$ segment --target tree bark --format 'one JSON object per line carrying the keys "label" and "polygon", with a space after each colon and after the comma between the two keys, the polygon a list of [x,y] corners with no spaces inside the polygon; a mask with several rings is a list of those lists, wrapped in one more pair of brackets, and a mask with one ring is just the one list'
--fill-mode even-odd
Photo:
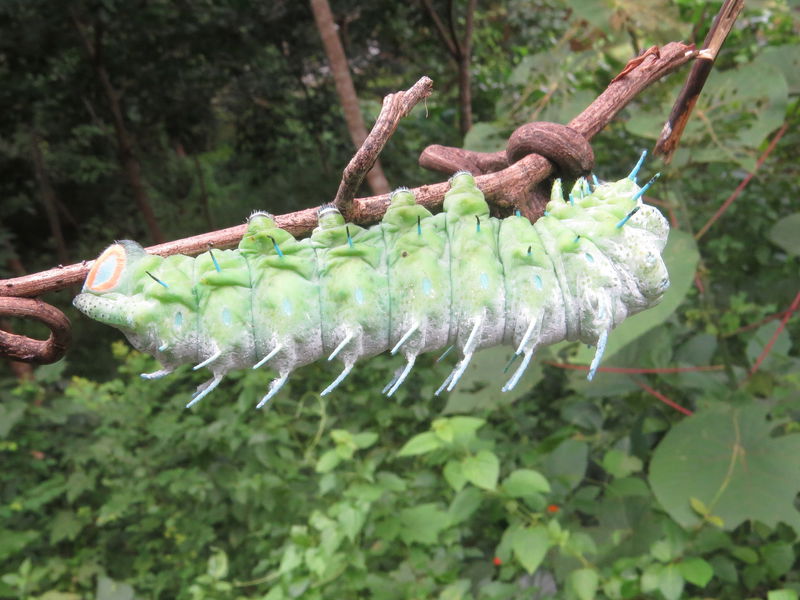
{"label": "tree bark", "polygon": [[165,239],[156,219],[150,203],[141,172],[141,166],[135,155],[132,138],[125,125],[119,94],[114,88],[100,55],[100,47],[101,35],[96,31],[95,42],[90,41],[85,28],[73,11],[72,14],[73,23],[81,39],[96,75],[99,80],[111,112],[117,140],[118,158],[125,174],[135,202],[139,211],[144,219],[151,238],[158,243],[163,243]]}
{"label": "tree bark", "polygon": [[[338,35],[328,0],[311,0],[311,5],[318,30],[333,74],[336,87],[343,109],[346,122],[352,141],[356,148],[360,148],[367,136],[367,132],[341,41]],[[373,194],[377,195],[390,192],[390,187],[378,161],[367,174],[366,178]]]}

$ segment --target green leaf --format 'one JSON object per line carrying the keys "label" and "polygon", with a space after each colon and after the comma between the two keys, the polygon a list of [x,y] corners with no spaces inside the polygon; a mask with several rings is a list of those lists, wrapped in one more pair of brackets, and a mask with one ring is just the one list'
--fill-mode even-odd
{"label": "green leaf", "polygon": [[504,491],[513,497],[521,497],[529,495],[533,493],[545,493],[550,492],[551,488],[546,478],[537,471],[529,469],[519,469],[512,472],[503,482],[502,487]]}
{"label": "green leaf", "polygon": [[490,490],[495,490],[499,474],[499,460],[495,454],[487,450],[481,450],[476,454],[465,457],[462,461],[462,471],[465,478],[474,485],[483,489]]}
{"label": "green leaf", "polygon": [[351,542],[355,540],[356,537],[361,530],[366,519],[367,512],[364,508],[354,506],[350,504],[344,504],[338,512],[337,518],[341,526],[344,533]]}
{"label": "green leaf", "polygon": [[443,475],[450,486],[457,492],[461,490],[467,482],[466,478],[463,473],[462,464],[455,460],[449,460],[446,464],[443,470]]}
{"label": "green leaf", "polygon": [[434,503],[427,503],[415,507],[403,509],[398,516],[401,522],[400,537],[408,544],[416,542],[429,545],[436,544],[439,532],[446,528],[449,523],[448,514],[442,510]]}
{"label": "green leaf", "polygon": [[134,590],[129,584],[121,582],[117,582],[105,576],[98,576],[97,585],[95,596],[95,600],[134,600]]}
{"label": "green leaf", "polygon": [[315,469],[318,473],[326,473],[332,471],[340,463],[342,459],[336,449],[332,449],[323,453],[318,460]]}
{"label": "green leaf", "polygon": [[543,470],[551,486],[558,490],[560,488],[564,491],[573,490],[583,479],[588,463],[588,446],[585,442],[572,439],[567,439],[546,456],[543,465]]}
{"label": "green leaf", "polygon": [[794,564],[795,560],[795,555],[791,544],[784,542],[774,542],[761,547],[760,552],[771,577],[775,578],[779,578],[788,573]]}
{"label": "green leaf", "polygon": [[681,562],[678,566],[681,574],[685,580],[694,585],[702,588],[706,586],[712,578],[714,571],[710,564],[701,558],[697,557],[692,557]]}
{"label": "green leaf", "polygon": [[443,446],[443,442],[434,432],[428,431],[416,435],[407,441],[398,453],[399,457],[418,455],[428,453]]}
{"label": "green leaf", "polygon": [[752,548],[745,546],[737,546],[730,549],[731,555],[748,564],[755,564],[759,562],[759,557],[757,552]]}
{"label": "green leaf", "polygon": [[602,462],[603,468],[610,474],[615,477],[621,478],[629,475],[642,469],[642,462],[638,457],[632,456],[615,449],[611,449],[605,455]]}
{"label": "green leaf", "polygon": [[373,445],[379,438],[378,434],[373,432],[360,432],[362,433],[355,434],[352,438],[353,443],[360,449],[365,449]]}
{"label": "green leaf", "polygon": [[679,568],[675,564],[671,564],[664,567],[658,578],[658,589],[667,600],[679,600],[682,594],[684,586],[684,579],[680,572]]}
{"label": "green leaf", "polygon": [[780,589],[778,590],[772,590],[767,593],[767,600],[798,600],[798,592],[792,589]]}
{"label": "green leaf", "polygon": [[780,247],[790,256],[800,256],[800,238],[797,234],[800,229],[800,211],[787,216],[779,220],[773,225],[768,234],[768,239]]}
{"label": "green leaf", "polygon": [[550,546],[550,537],[547,529],[543,526],[535,526],[516,530],[514,533],[511,544],[512,550],[517,559],[526,571],[531,574],[537,569],[543,560]]}
{"label": "green leaf", "polygon": [[217,580],[221,580],[227,577],[229,568],[227,555],[222,549],[213,549],[214,553],[208,558],[207,572],[210,577]]}
{"label": "green leaf", "polygon": [[469,487],[456,494],[448,509],[449,520],[451,525],[457,524],[467,520],[477,509],[480,505],[483,498],[483,494],[473,487]]}
{"label": "green leaf", "polygon": [[599,575],[595,569],[587,568],[583,568],[571,572],[568,579],[568,583],[580,600],[594,600],[599,582]]}
{"label": "green leaf", "polygon": [[[628,344],[667,320],[682,303],[693,282],[699,258],[699,253],[693,236],[686,232],[672,229],[663,255],[670,277],[670,286],[659,304],[643,312],[629,317],[615,329],[609,338],[603,360],[607,363],[617,352]],[[577,353],[576,362],[590,363],[594,355],[594,349],[583,346]]]}
{"label": "green leaf", "polygon": [[57,513],[54,519],[50,535],[50,543],[55,544],[62,540],[74,540],[83,528],[85,524],[83,520],[78,518],[74,512],[69,510],[62,510]]}
{"label": "green leaf", "polygon": [[649,480],[656,498],[674,520],[686,528],[696,527],[701,521],[689,502],[692,497],[701,501],[711,514],[721,518],[725,529],[731,530],[746,520],[758,520],[773,528],[781,521],[800,531],[800,515],[794,506],[794,500],[800,488],[800,462],[786,458],[800,455],[800,434],[772,437],[773,424],[767,420],[767,408],[752,404],[743,406],[719,405],[681,421],[669,431],[655,451],[651,463]]}

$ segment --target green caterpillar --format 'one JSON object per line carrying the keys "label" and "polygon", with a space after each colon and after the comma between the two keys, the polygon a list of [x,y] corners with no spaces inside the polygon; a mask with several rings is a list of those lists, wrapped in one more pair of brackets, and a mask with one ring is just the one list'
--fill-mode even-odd
{"label": "green caterpillar", "polygon": [[214,377],[199,387],[187,407],[207,396],[230,370],[267,365],[278,373],[258,407],[276,395],[295,369],[324,357],[341,360],[345,368],[321,394],[328,394],[349,374],[357,360],[387,351],[404,354],[406,363],[382,391],[390,397],[406,379],[419,354],[448,346],[458,348],[461,359],[436,393],[453,390],[477,349],[510,343],[522,361],[502,390],[509,391],[517,384],[538,347],[564,340],[579,340],[598,347],[588,375],[591,380],[599,364],[610,330],[628,316],[657,304],[670,283],[661,254],[670,228],[658,210],[641,202],[646,189],[635,182],[642,159],[627,178],[610,184],[579,179],[566,201],[557,180],[544,216],[533,224],[519,214],[500,220],[490,217],[488,205],[470,173],[460,172],[451,178],[442,213],[434,215],[416,202],[413,193],[403,188],[394,192],[382,222],[368,229],[347,223],[333,205],[320,208],[318,226],[308,239],[298,240],[277,226],[269,213],[254,212],[237,250],[207,252],[197,257],[148,255],[136,242],[120,241],[106,249],[95,262],[74,305],[90,317],[121,329],[136,349],[154,355],[165,368],[142,376],[151,379],[166,375],[185,362],[210,369]]}

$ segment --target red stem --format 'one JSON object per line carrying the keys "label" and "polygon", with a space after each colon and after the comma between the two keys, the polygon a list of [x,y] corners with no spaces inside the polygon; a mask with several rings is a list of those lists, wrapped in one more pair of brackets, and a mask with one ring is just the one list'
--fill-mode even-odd
{"label": "red stem", "polygon": [[645,383],[636,379],[632,379],[637,385],[660,401],[685,415],[689,416],[694,415],[692,411],[678,404]]}
{"label": "red stem", "polygon": [[788,123],[785,123],[778,131],[768,146],[759,158],[753,170],[744,178],[733,192],[720,207],[716,212],[695,235],[695,240],[700,240],[711,227],[726,211],[741,193],[748,184],[765,160],[774,149],[777,143],[788,129]]}
{"label": "red stem", "polygon": [[794,313],[800,306],[800,292],[798,292],[788,310],[782,319],[778,327],[769,341],[764,348],[746,377],[744,382],[757,372],[760,366],[769,354],[778,337],[785,327],[787,323]]}
{"label": "red stem", "polygon": [[[631,374],[663,374],[687,372],[708,371],[719,371],[725,368],[723,365],[710,365],[708,366],[680,367],[654,368],[636,368],[614,367],[601,367],[597,370],[601,372]],[[575,370],[589,370],[589,366],[564,363],[558,363],[550,361],[544,361],[545,364],[559,368]]]}

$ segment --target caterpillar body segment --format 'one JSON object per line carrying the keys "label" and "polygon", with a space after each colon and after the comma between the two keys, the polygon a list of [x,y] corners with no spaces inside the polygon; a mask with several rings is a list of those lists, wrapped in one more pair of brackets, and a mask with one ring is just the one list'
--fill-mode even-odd
{"label": "caterpillar body segment", "polygon": [[334,206],[320,208],[318,227],[303,241],[280,229],[268,213],[254,212],[237,250],[210,250],[197,257],[148,255],[136,242],[122,241],[108,247],[94,263],[75,305],[89,316],[121,329],[138,350],[154,355],[165,368],[142,376],[156,379],[187,363],[214,375],[194,393],[190,406],[209,394],[232,369],[269,368],[277,374],[258,406],[277,394],[297,368],[321,359],[340,361],[343,370],[322,393],[330,393],[349,375],[358,360],[388,351],[406,359],[382,391],[390,396],[403,384],[421,353],[455,347],[461,358],[436,393],[453,390],[477,350],[502,344],[513,346],[518,362],[503,390],[515,387],[539,348],[566,339],[598,346],[588,377],[594,376],[611,330],[629,316],[658,303],[670,282],[661,256],[669,229],[660,211],[642,202],[644,188],[636,185],[635,174],[615,183],[591,184],[580,178],[565,199],[557,181],[543,217],[533,224],[522,216],[494,219],[471,174],[463,172],[452,177],[441,214],[434,215],[416,203],[412,191],[397,189],[381,222],[369,229],[346,223]]}

